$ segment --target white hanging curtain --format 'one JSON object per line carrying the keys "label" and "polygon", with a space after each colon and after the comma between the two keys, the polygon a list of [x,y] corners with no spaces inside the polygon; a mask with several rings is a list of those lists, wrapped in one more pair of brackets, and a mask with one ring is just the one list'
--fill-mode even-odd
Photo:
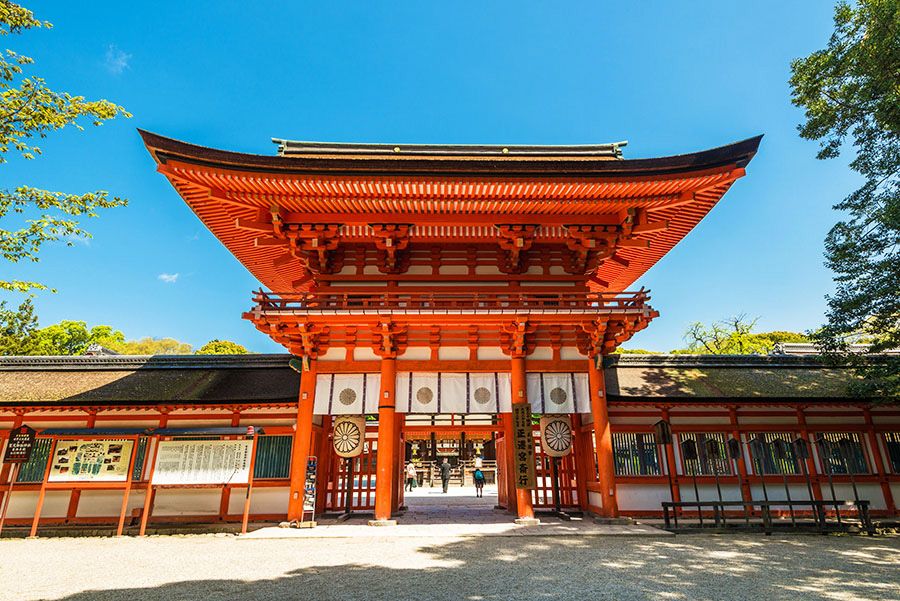
{"label": "white hanging curtain", "polygon": [[351,415],[370,414],[378,412],[378,398],[380,387],[380,373],[369,373],[367,374],[321,374],[317,376],[314,413],[324,415]]}
{"label": "white hanging curtain", "polygon": [[507,412],[511,411],[510,396],[510,378],[508,373],[469,373],[405,372],[397,375],[397,411],[405,413],[416,413],[435,414],[440,413],[473,414]]}
{"label": "white hanging curtain", "polygon": [[590,413],[590,406],[587,373],[528,373],[526,377],[527,393],[533,412],[539,414]]}

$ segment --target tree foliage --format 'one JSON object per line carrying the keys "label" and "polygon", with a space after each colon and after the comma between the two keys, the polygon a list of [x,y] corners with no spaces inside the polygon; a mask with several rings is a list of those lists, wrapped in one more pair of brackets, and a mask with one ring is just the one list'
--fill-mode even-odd
{"label": "tree foliage", "polygon": [[[0,164],[5,163],[7,153],[14,151],[26,159],[33,159],[42,153],[36,142],[54,131],[70,126],[83,130],[83,122],[97,126],[119,115],[131,117],[122,107],[105,100],[87,100],[83,97],[53,90],[39,77],[26,75],[26,70],[34,63],[33,59],[8,49],[0,53]],[[37,189],[26,185],[21,185],[13,189],[0,189],[0,257],[13,263],[24,260],[39,261],[38,254],[43,244],[63,239],[71,246],[74,239],[91,237],[89,233],[81,228],[79,219],[97,217],[98,210],[125,205],[126,200],[116,197],[110,198],[106,191],[75,194]],[[52,24],[36,19],[30,10],[7,0],[0,0],[0,37],[15,35],[34,28],[50,28]],[[0,282],[0,290],[24,291],[46,288],[40,283],[2,278]]]}
{"label": "tree foliage", "polygon": [[767,354],[773,352],[777,343],[786,342],[809,342],[810,338],[800,333],[784,331],[777,331],[762,333],[754,333],[753,331],[759,318],[749,319],[744,313],[707,325],[697,322],[690,325],[683,336],[688,348],[673,350],[673,354],[690,353],[715,354]]}
{"label": "tree foliage", "polygon": [[84,321],[65,320],[43,328],[39,327],[38,319],[31,299],[27,298],[17,309],[9,308],[6,302],[0,302],[0,355],[83,355],[90,344],[96,344],[120,354],[141,355],[182,354],[190,354],[192,349],[191,345],[171,338],[146,338],[128,341],[122,332],[107,325],[100,325],[89,328]]}
{"label": "tree foliage", "polygon": [[826,264],[835,272],[836,293],[828,298],[827,324],[816,336],[816,342],[833,357],[847,361],[862,369],[866,396],[900,397],[900,363],[887,359],[871,361],[848,352],[847,344],[860,337],[871,340],[871,353],[900,347],[900,3],[896,0],[859,0],[853,4],[839,1],[834,14],[834,30],[825,48],[792,62],[792,102],[805,110],[805,122],[798,127],[802,138],[820,141],[819,159],[833,158],[845,151],[854,153],[849,166],[864,178],[864,185],[834,206],[844,216],[825,237]]}
{"label": "tree foliage", "polygon": [[215,339],[208,342],[195,352],[195,354],[202,355],[225,355],[248,354],[249,352],[245,347],[232,341]]}

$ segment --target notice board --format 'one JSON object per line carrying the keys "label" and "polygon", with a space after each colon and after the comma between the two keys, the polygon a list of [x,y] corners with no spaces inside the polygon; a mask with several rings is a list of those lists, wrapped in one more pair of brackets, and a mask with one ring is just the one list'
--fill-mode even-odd
{"label": "notice board", "polygon": [[88,481],[126,481],[134,442],[130,440],[58,440],[54,451],[48,481],[53,482]]}
{"label": "notice board", "polygon": [[160,441],[152,481],[152,485],[181,485],[204,484],[222,485],[229,484],[244,484],[249,482],[251,457],[253,440],[216,440],[214,441]]}

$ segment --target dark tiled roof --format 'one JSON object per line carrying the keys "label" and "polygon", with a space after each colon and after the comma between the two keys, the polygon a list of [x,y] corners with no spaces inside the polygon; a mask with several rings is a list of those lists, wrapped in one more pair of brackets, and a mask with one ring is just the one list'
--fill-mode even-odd
{"label": "dark tiled roof", "polygon": [[[144,357],[122,356],[68,357],[0,357],[0,405],[46,404],[154,404],[162,402],[207,404],[236,403],[296,402],[299,390],[299,375],[288,367],[289,355],[252,355],[214,356],[166,356]],[[670,399],[687,401],[709,399],[839,399],[848,397],[847,385],[852,377],[849,371],[826,366],[814,357],[798,356],[620,355],[607,357],[605,372],[610,400]]]}
{"label": "dark tiled roof", "polygon": [[132,356],[62,357],[0,357],[0,404],[71,404],[75,405],[106,404],[145,404],[165,402],[178,402],[204,404],[237,403],[296,402],[299,389],[299,375],[288,367],[289,355],[237,355],[227,356],[136,357]]}
{"label": "dark tiled roof", "polygon": [[614,355],[607,358],[606,365],[607,392],[609,396],[625,399],[654,398],[696,399],[719,398],[743,399],[764,398],[802,398],[819,399],[848,397],[848,385],[853,377],[849,370],[826,366],[816,357],[796,356],[669,355]]}

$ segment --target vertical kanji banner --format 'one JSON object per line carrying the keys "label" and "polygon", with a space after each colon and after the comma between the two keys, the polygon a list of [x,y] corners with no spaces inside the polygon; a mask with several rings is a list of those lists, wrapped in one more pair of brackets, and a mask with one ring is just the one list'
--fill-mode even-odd
{"label": "vertical kanji banner", "polygon": [[531,420],[532,412],[530,402],[512,404],[513,428],[513,446],[511,450],[514,454],[515,477],[515,485],[517,489],[532,489],[536,487],[535,461],[535,454],[533,432]]}

